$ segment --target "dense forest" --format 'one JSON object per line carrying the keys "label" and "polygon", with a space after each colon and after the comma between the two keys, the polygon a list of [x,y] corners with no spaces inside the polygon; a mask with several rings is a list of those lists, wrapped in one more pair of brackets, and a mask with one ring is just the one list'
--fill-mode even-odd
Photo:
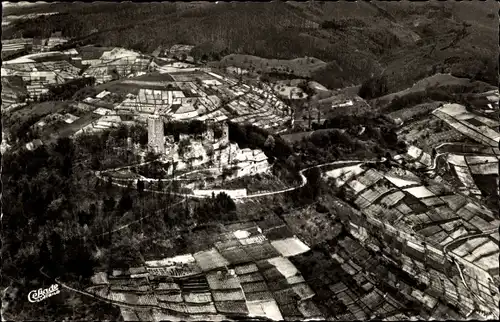
{"label": "dense forest", "polygon": [[[221,221],[234,219],[235,203],[226,195],[220,195],[196,204],[196,212],[181,199],[167,194],[151,194],[144,191],[144,184],[140,187],[117,188],[108,181],[98,181],[93,171],[139,162],[137,158],[124,148],[128,137],[135,143],[144,144],[144,136],[136,130],[123,127],[115,130],[93,135],[83,135],[74,140],[62,138],[51,144],[29,151],[23,148],[11,150],[2,156],[3,162],[2,175],[3,191],[2,275],[8,284],[20,289],[20,297],[25,299],[29,290],[50,286],[56,276],[70,283],[76,282],[80,285],[88,284],[93,272],[137,265],[141,262],[141,254],[159,254],[153,241],[180,229],[186,229],[194,222],[203,222],[209,217],[217,216]],[[61,303],[61,297],[55,297],[36,309],[33,304],[26,307],[23,301],[17,301],[11,309],[30,321],[40,316],[51,317],[55,305],[64,306],[57,311],[70,316],[76,311],[87,309],[85,319],[97,319],[102,312],[91,312],[89,308],[96,306],[92,301],[74,308],[68,303]],[[119,224],[135,221],[141,222],[120,232],[112,232]],[[183,252],[187,243],[181,238],[176,251]],[[136,239],[144,233],[149,238],[141,241]],[[70,301],[81,301],[76,299],[71,294]],[[143,216],[149,220],[140,221]],[[68,293],[63,297],[68,300]]]}
{"label": "dense forest", "polygon": [[402,153],[406,151],[406,144],[399,139],[395,131],[395,124],[381,115],[372,117],[356,117],[352,116],[340,117],[326,120],[323,124],[318,126],[317,131],[310,136],[290,144],[279,136],[272,135],[267,131],[249,124],[242,124],[230,123],[229,130],[229,139],[238,143],[240,147],[258,148],[264,151],[269,158],[286,167],[290,171],[294,171],[314,165],[350,158],[379,158],[387,154]]}
{"label": "dense forest", "polygon": [[[83,135],[74,140],[63,138],[52,144],[40,147],[31,152],[23,148],[11,150],[3,156],[3,167],[2,171],[3,193],[2,276],[9,280],[9,284],[20,289],[20,296],[24,298],[29,290],[50,285],[55,277],[59,277],[64,281],[86,285],[94,272],[140,264],[142,255],[162,253],[153,241],[180,229],[188,229],[197,223],[204,223],[208,219],[223,222],[237,219],[236,206],[229,196],[223,194],[201,201],[187,203],[167,194],[151,194],[145,192],[143,183],[125,188],[117,188],[108,181],[97,181],[94,171],[138,162],[137,158],[125,149],[127,137],[131,137],[134,143],[144,144],[144,136],[133,130],[123,127],[101,134]],[[54,297],[46,307],[23,307],[23,301],[17,301],[11,311],[22,312],[25,319],[33,319],[35,314],[51,315],[57,305],[65,306],[64,314],[75,314],[74,309]],[[299,199],[306,203],[314,200],[319,192],[309,186],[318,184],[317,180],[312,180],[307,187],[298,192]],[[120,232],[111,232],[120,224],[144,218],[149,218]],[[181,252],[190,246],[181,235],[175,250]],[[77,310],[87,310],[86,314],[103,314],[89,311],[96,303],[81,304]],[[255,143],[272,147],[269,143],[259,141]],[[256,136],[249,132],[250,141]],[[291,153],[291,147],[286,147],[287,153]],[[73,297],[67,294],[63,298]]]}
{"label": "dense forest", "polygon": [[[476,20],[467,19],[464,13],[468,11],[457,5],[439,6],[429,11],[422,10],[420,6],[401,5],[380,9],[381,4],[353,3],[297,3],[276,1],[268,3],[235,3],[201,4],[159,3],[144,5],[137,3],[123,3],[116,7],[112,4],[66,7],[59,10],[59,14],[18,21],[4,31],[2,38],[49,36],[52,31],[62,31],[64,37],[74,38],[65,47],[95,43],[104,46],[120,46],[139,50],[150,53],[160,46],[168,46],[178,43],[196,45],[192,52],[198,59],[210,57],[220,58],[229,53],[249,54],[267,58],[289,59],[306,56],[320,59],[328,63],[326,67],[314,72],[313,79],[331,88],[360,84],[371,77],[383,73],[387,78],[387,91],[393,92],[412,85],[417,80],[440,71],[497,84],[498,61],[494,59],[496,52],[494,25],[489,15],[496,9],[488,5],[471,8]],[[412,21],[424,21],[417,24]]]}

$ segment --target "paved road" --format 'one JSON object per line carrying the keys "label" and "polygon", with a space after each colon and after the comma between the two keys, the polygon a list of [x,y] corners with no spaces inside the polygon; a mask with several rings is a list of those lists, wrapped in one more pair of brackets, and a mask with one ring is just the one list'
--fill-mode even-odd
{"label": "paved road", "polygon": [[[269,192],[242,197],[236,199],[246,199],[266,196],[279,194],[301,188],[307,184],[307,178],[304,174],[305,172],[314,168],[321,168],[333,165],[350,165],[362,163],[376,163],[385,161],[385,159],[380,160],[370,160],[372,161],[355,160],[337,161],[313,166],[300,170],[299,174],[302,181],[298,186],[285,189],[279,191]],[[78,290],[66,285],[67,284],[61,283],[56,277],[56,281],[63,287],[81,294],[87,295],[97,299],[123,307],[132,308],[136,307],[120,303],[116,303],[113,301],[107,299],[103,299],[87,292]],[[447,250],[449,246],[461,240],[484,236],[486,236],[497,231],[498,230],[491,230],[482,233],[462,237],[445,245],[444,249],[444,253],[449,256]],[[475,297],[483,303],[486,304],[487,302],[477,294],[474,293],[464,278],[462,269],[458,263],[458,261],[455,261],[461,277],[461,279],[464,284]],[[207,198],[203,196],[194,195],[147,190],[145,191],[150,191],[156,193],[163,193],[177,195],[185,197],[202,198]],[[112,233],[124,229],[137,222],[156,213],[154,213],[122,226],[106,234]],[[147,162],[113,169],[107,171],[136,167],[136,166],[146,164]],[[96,172],[96,175],[102,179],[101,172]],[[114,182],[112,183],[119,186],[125,186]],[[435,167],[435,161],[436,157],[433,162]],[[137,179],[129,179],[133,181]],[[155,178],[154,181],[158,181]]]}

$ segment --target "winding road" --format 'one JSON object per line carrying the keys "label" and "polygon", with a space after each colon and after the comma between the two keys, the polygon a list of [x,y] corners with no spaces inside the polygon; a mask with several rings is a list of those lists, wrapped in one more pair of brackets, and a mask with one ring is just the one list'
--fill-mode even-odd
{"label": "winding road", "polygon": [[[262,197],[280,194],[296,190],[303,187],[307,184],[307,179],[304,173],[314,168],[321,168],[334,165],[347,165],[363,164],[384,162],[387,159],[383,158],[379,160],[362,161],[364,160],[350,160],[336,161],[313,166],[300,170],[299,174],[301,178],[301,183],[297,186],[275,191],[268,192],[238,197],[232,197],[238,200]],[[196,170],[182,174],[174,178],[168,179],[141,178],[140,180],[148,182],[169,181],[182,181],[187,180],[179,178],[190,174],[204,170],[217,169],[215,168],[209,168],[211,169]],[[109,172],[132,168],[154,162],[152,161],[110,169],[103,171],[96,171],[95,174],[99,179],[106,180],[103,176],[104,173]],[[145,189],[145,191],[169,194],[183,197],[199,199],[209,198],[210,196],[180,193],[174,192],[167,192]],[[136,183],[139,179],[131,178],[112,178],[112,184],[121,187],[127,187],[126,185],[115,182],[113,180],[119,181],[132,182]]]}
{"label": "winding road", "polygon": [[[307,178],[305,172],[315,168],[321,169],[328,166],[337,165],[344,165],[346,166],[358,164],[377,163],[383,162],[387,159],[383,158],[380,160],[372,160],[368,161],[358,160],[352,160],[336,161],[313,166],[300,170],[299,173],[302,182],[297,186],[281,190],[245,196],[236,199],[247,199],[275,195],[284,193],[304,187],[307,183]],[[90,296],[96,299],[116,305],[120,307],[137,309],[137,307],[123,303],[118,303],[109,299],[105,299],[88,292],[75,289],[62,282],[57,278],[54,280],[64,288],[85,295]],[[455,257],[448,254],[448,247],[453,244],[462,240],[489,235],[497,231],[491,230],[476,234],[462,237],[445,245],[443,251],[446,257]],[[459,271],[461,279],[466,288],[483,304],[488,304],[485,300],[471,289],[464,277],[461,265],[459,264],[457,260],[453,260]],[[145,189],[145,191],[156,193],[169,194],[184,197],[184,199],[175,205],[183,202],[188,198],[195,198],[199,199],[208,198],[206,196],[160,191]],[[103,173],[131,168],[147,164],[153,161],[152,161],[109,169],[105,171],[96,171],[95,174],[99,179],[103,179]],[[164,210],[164,208],[149,215],[145,216],[104,234],[102,235],[113,233],[125,229],[131,225],[147,218]],[[183,181],[179,177],[188,175],[190,173],[184,173],[175,178],[164,180],[167,181]],[[432,168],[436,168],[436,158],[445,153],[442,153],[435,156]],[[141,180],[158,182],[158,179],[145,178]],[[112,180],[112,184],[123,187],[127,186],[119,183]],[[121,181],[137,181],[137,179],[118,179]],[[40,268],[40,272],[49,278]]]}

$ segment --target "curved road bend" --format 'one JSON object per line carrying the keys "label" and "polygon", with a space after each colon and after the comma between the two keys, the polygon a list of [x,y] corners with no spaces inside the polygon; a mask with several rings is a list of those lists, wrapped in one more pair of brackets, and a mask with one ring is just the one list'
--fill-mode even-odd
{"label": "curved road bend", "polygon": [[[278,191],[259,194],[238,198],[239,199],[245,199],[270,195],[279,194],[301,188],[307,184],[307,179],[304,174],[305,172],[314,168],[322,168],[330,165],[364,163],[376,163],[385,161],[385,157],[380,160],[376,160],[366,161],[360,160],[338,161],[312,166],[299,171],[302,181],[300,185],[290,188]],[[60,282],[57,277],[55,280],[65,288],[97,299],[103,301],[122,307],[136,309],[136,307],[120,303],[116,303],[110,300],[98,297],[93,294],[75,289]],[[491,230],[483,233],[472,235],[462,237],[449,243],[443,248],[443,252],[448,256],[447,249],[450,245],[461,240],[488,235],[497,231],[498,230]],[[474,293],[466,282],[463,276],[462,270],[457,261],[455,261],[461,277],[462,281],[469,291],[481,301],[481,302],[486,303],[482,298]],[[186,197],[201,198],[206,198],[205,196],[191,195],[187,194],[163,192],[146,189],[144,190],[157,193],[173,194]],[[111,171],[119,169],[130,168],[151,162],[150,160],[149,162],[106,170],[107,171]],[[114,232],[123,229],[136,222],[145,218],[145,217],[123,226],[113,231]],[[102,179],[101,172],[96,171],[96,176]],[[113,182],[113,184],[124,187],[126,186],[123,185]],[[40,268],[40,272],[47,277],[47,276]],[[137,179],[129,179],[133,181]]]}
{"label": "curved road bend", "polygon": [[[304,174],[305,172],[314,168],[321,168],[332,165],[337,165],[346,164],[344,165],[363,163],[363,164],[370,163],[374,163],[383,162],[387,159],[383,158],[379,160],[362,161],[364,160],[350,160],[336,161],[313,166],[300,170],[299,173],[302,182],[297,186],[281,190],[251,195],[249,195],[242,197],[236,197],[232,199],[245,199],[261,197],[273,195],[280,194],[298,189],[304,187],[307,183],[307,179]],[[171,192],[164,192],[153,190],[146,189],[144,190],[156,193],[161,193],[170,194],[178,196],[185,197],[201,199],[208,198],[209,196],[196,195],[192,194],[187,194]],[[95,174],[99,179],[103,179],[102,173],[104,172],[120,170],[127,168],[132,168],[146,163],[141,164],[133,165],[111,169],[103,171],[96,171]],[[143,179],[148,182],[157,182],[158,179],[148,178]],[[120,178],[119,181],[134,181],[138,179],[130,179]],[[177,177],[172,179],[159,179],[164,181],[176,181]],[[126,186],[115,182],[111,182],[115,185],[122,187],[126,187]],[[191,173],[202,171],[200,170],[195,170],[191,172],[179,176],[184,176]]]}

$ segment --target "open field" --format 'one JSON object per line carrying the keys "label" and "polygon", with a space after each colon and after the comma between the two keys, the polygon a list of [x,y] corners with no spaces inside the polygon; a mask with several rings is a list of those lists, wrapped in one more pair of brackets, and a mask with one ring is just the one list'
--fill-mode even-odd
{"label": "open field", "polygon": [[411,93],[421,92],[426,90],[428,88],[436,88],[441,86],[456,85],[468,85],[472,82],[466,78],[460,78],[453,76],[449,74],[439,74],[424,78],[416,82],[412,87],[393,93],[380,97],[375,100],[376,104],[383,105],[389,103],[396,97],[401,97]]}
{"label": "open field", "polygon": [[327,64],[325,62],[319,59],[312,57],[299,58],[287,60],[273,59],[268,59],[250,55],[232,54],[222,58],[220,62],[221,66],[233,66],[249,70],[249,69],[266,73],[275,71],[287,73],[301,77],[311,77],[311,73],[322,68]]}

